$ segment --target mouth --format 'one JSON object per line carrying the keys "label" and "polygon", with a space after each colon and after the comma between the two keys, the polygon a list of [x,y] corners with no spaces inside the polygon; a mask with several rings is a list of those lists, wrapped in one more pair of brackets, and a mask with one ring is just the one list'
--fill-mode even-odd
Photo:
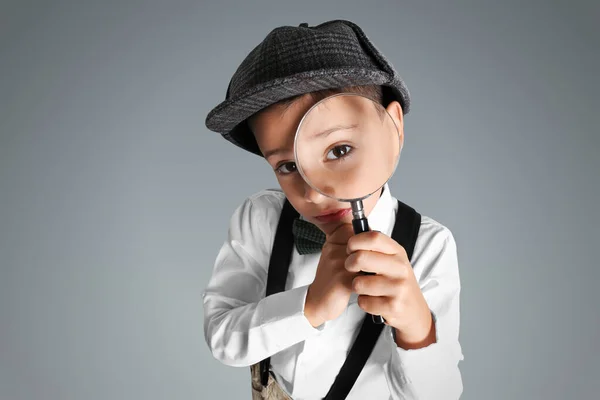
{"label": "mouth", "polygon": [[351,212],[351,208],[347,208],[345,209],[329,210],[315,217],[320,223],[336,222],[342,219]]}

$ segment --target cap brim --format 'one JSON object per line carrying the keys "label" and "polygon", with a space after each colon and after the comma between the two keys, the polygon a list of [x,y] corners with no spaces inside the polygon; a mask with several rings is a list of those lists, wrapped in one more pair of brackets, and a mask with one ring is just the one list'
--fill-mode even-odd
{"label": "cap brim", "polygon": [[409,93],[404,82],[380,70],[374,70],[351,68],[342,69],[327,69],[302,73],[271,81],[258,85],[247,91],[235,97],[225,100],[207,114],[206,125],[208,129],[222,134],[224,138],[239,147],[258,155],[262,155],[254,137],[246,122],[248,118],[267,107],[287,98],[326,89],[339,88],[351,86],[376,85],[388,86],[392,89],[397,100],[402,104],[404,114],[408,113],[409,105]]}

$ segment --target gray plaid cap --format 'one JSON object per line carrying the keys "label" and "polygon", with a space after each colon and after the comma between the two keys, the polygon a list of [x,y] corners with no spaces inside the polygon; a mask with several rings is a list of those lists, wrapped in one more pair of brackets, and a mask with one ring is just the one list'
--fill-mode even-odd
{"label": "gray plaid cap", "polygon": [[404,82],[392,66],[367,37],[359,26],[351,22],[343,20],[334,20],[312,27],[303,22],[299,27],[288,26],[278,27],[271,31],[262,42],[249,53],[235,72],[229,84],[225,100],[208,113],[206,120],[207,129],[220,133],[227,140],[239,147],[256,154],[262,156],[256,141],[246,121],[251,116],[261,110],[284,99],[318,90],[340,88],[350,86],[377,85],[383,86],[385,101],[397,100],[401,104],[404,114],[408,114],[410,103],[410,94]]}

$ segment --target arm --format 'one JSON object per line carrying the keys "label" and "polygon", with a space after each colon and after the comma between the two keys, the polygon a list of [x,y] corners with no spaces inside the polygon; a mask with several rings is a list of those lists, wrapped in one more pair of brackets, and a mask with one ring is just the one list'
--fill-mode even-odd
{"label": "arm", "polygon": [[[416,349],[405,349],[398,346],[394,337],[388,339],[391,348],[389,361],[384,368],[393,399],[405,399],[450,400],[459,399],[463,390],[461,374],[457,364],[464,359],[459,341],[459,307],[460,281],[458,267],[456,243],[450,231],[445,228],[435,234],[428,245],[439,248],[439,251],[427,251],[421,254],[414,266],[420,273],[419,283],[423,294],[430,308],[434,324],[435,342]],[[395,337],[394,329],[386,329],[386,334]]]}
{"label": "arm", "polygon": [[263,196],[248,199],[236,210],[231,219],[228,238],[223,245],[218,254],[210,281],[204,293],[204,331],[206,341],[214,357],[226,365],[235,366],[249,366],[301,341],[318,332],[308,321],[304,314],[304,305],[308,286],[292,289],[264,298],[270,252],[281,208],[274,207],[269,198]]}

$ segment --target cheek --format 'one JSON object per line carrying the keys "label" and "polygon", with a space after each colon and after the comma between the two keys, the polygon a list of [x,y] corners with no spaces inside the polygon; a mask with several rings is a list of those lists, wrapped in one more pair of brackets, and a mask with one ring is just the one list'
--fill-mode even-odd
{"label": "cheek", "polygon": [[302,180],[298,173],[293,174],[288,176],[283,176],[276,173],[276,178],[278,182],[280,187],[286,196],[291,201],[303,196],[302,195]]}
{"label": "cheek", "polygon": [[277,179],[279,183],[280,188],[284,193],[286,197],[291,203],[296,210],[300,213],[304,215],[306,211],[303,193],[302,179],[300,177],[296,178],[294,177],[278,176]]}

